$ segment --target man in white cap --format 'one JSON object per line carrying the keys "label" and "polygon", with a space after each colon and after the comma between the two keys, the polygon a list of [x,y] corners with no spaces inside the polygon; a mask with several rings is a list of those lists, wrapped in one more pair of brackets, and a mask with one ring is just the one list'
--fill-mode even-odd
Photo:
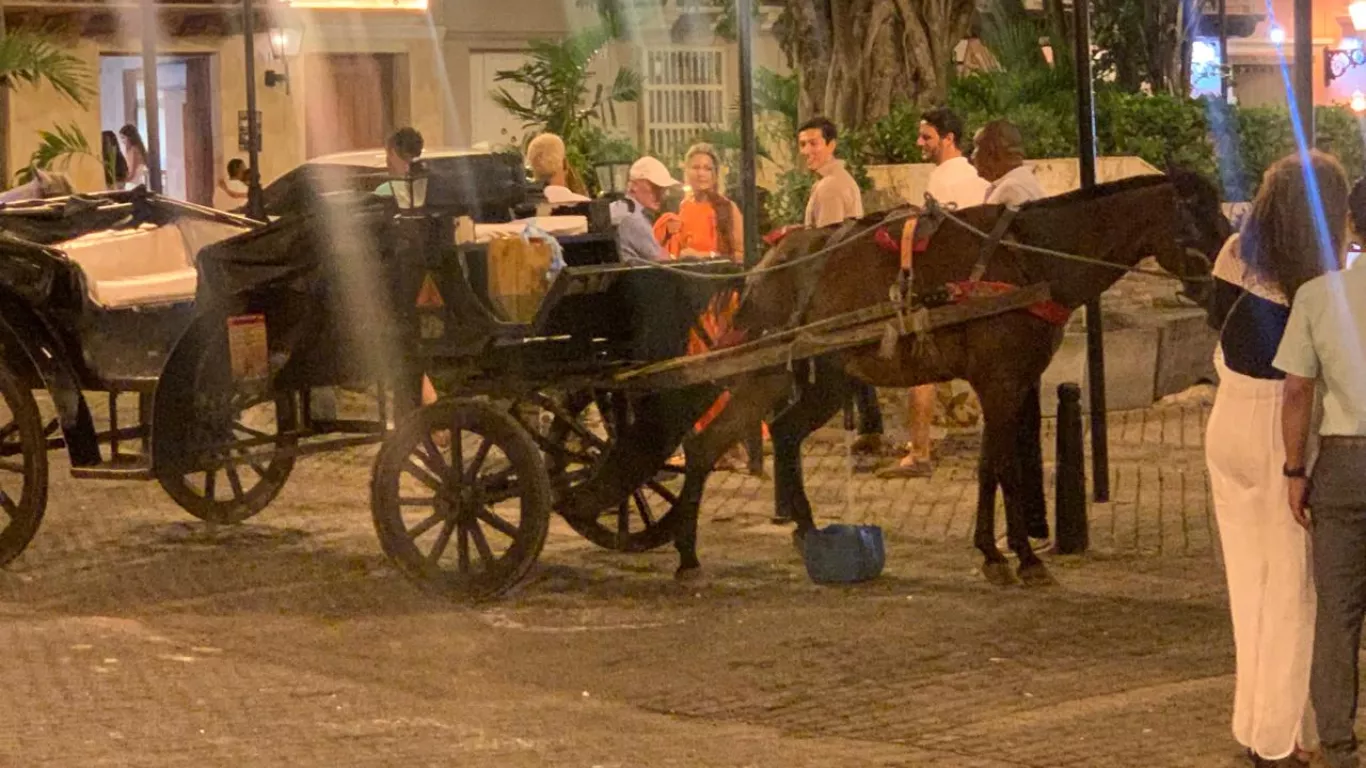
{"label": "man in white cap", "polygon": [[629,170],[625,205],[613,205],[613,220],[618,229],[618,246],[624,261],[629,259],[662,260],[666,258],[666,252],[654,237],[652,224],[646,214],[646,210],[653,211],[658,210],[662,204],[664,190],[679,184],[671,175],[663,163],[654,157],[646,156],[636,161]]}

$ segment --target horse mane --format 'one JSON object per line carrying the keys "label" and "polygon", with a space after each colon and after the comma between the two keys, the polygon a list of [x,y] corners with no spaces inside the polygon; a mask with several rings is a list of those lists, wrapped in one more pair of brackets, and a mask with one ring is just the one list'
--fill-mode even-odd
{"label": "horse mane", "polygon": [[1172,184],[1171,179],[1164,175],[1142,175],[1099,184],[1089,189],[1080,189],[1054,196],[1044,198],[1025,204],[1022,208],[1038,210],[1068,206],[1081,202],[1088,202],[1105,198],[1114,195]]}

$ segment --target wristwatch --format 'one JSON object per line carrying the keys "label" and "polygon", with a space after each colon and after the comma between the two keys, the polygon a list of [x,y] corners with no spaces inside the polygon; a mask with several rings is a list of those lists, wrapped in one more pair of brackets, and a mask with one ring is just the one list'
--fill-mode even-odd
{"label": "wristwatch", "polygon": [[1306,468],[1302,466],[1297,468],[1291,468],[1288,464],[1283,467],[1283,474],[1286,478],[1297,479],[1302,479],[1307,477]]}

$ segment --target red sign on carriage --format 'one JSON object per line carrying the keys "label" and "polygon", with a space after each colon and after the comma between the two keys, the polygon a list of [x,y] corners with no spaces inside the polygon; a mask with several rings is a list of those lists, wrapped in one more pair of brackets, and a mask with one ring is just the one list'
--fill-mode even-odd
{"label": "red sign on carriage", "polygon": [[269,360],[267,339],[266,318],[261,314],[231,316],[227,320],[227,328],[231,369],[233,378],[238,380],[266,378],[269,373]]}

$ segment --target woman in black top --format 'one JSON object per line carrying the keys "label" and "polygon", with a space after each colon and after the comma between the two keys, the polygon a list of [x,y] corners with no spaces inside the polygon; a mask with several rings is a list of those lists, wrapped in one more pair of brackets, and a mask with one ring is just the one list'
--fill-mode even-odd
{"label": "woman in black top", "polygon": [[1233,731],[1254,766],[1296,766],[1306,764],[1303,749],[1314,747],[1317,740],[1308,709],[1308,690],[1315,607],[1307,534],[1290,515],[1281,424],[1283,374],[1271,367],[1289,317],[1290,301],[1301,284],[1337,265],[1334,256],[1344,248],[1348,191],[1347,179],[1341,165],[1329,155],[1312,152],[1307,169],[1298,154],[1284,159],[1270,169],[1240,234],[1229,240],[1214,266],[1215,290],[1210,320],[1221,332],[1215,363],[1221,380],[1205,435],[1207,462],[1226,569],[1237,659]]}

